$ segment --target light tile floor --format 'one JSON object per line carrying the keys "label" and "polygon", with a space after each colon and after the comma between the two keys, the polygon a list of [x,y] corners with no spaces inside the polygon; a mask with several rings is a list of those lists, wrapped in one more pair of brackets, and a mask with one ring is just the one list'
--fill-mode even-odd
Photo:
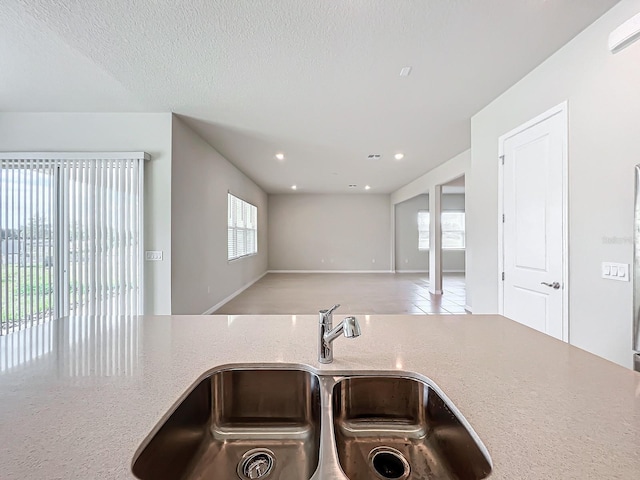
{"label": "light tile floor", "polygon": [[466,294],[464,274],[445,274],[443,282],[444,293],[440,295],[433,295],[428,292],[429,279],[427,274],[368,274],[322,273],[318,274],[300,273],[270,273],[233,299],[218,309],[214,314],[314,314],[337,303],[341,304],[340,312],[355,314],[465,314],[465,300]]}

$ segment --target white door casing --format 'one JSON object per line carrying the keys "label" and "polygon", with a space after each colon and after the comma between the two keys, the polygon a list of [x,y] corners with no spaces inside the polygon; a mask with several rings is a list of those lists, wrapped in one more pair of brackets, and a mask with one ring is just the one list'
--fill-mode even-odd
{"label": "white door casing", "polygon": [[501,282],[500,314],[559,339],[568,341],[567,217],[567,111],[564,103],[499,138],[501,167],[500,190],[501,194],[500,237]]}

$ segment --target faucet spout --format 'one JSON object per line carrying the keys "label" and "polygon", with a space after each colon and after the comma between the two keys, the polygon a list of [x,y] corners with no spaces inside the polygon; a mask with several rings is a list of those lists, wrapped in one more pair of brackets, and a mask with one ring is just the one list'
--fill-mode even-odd
{"label": "faucet spout", "polygon": [[350,316],[346,317],[342,323],[344,327],[344,334],[346,338],[355,338],[361,335],[360,327],[356,317]]}
{"label": "faucet spout", "polygon": [[342,334],[347,338],[353,338],[358,337],[361,333],[358,321],[357,321],[356,317],[350,316],[347,317],[334,328],[332,330],[325,332],[323,338],[326,343],[330,344]]}

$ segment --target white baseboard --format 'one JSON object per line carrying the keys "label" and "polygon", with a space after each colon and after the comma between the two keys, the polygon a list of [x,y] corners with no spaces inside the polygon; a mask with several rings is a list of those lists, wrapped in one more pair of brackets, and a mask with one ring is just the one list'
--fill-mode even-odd
{"label": "white baseboard", "polygon": [[[427,270],[358,270],[268,270],[266,273],[327,273],[423,273],[427,274],[430,272]],[[443,273],[465,273],[465,270],[444,270]]]}
{"label": "white baseboard", "polygon": [[393,273],[393,271],[389,270],[270,270],[266,273]]}
{"label": "white baseboard", "polygon": [[[395,273],[429,273],[429,271],[427,270],[403,270],[399,269],[395,271],[397,272]],[[443,270],[443,273],[465,273],[465,270]]]}
{"label": "white baseboard", "polygon": [[230,295],[207,310],[202,315],[209,315],[213,313],[223,305],[231,300],[250,287],[266,275],[270,271],[266,271],[255,279],[249,283],[245,285]]}

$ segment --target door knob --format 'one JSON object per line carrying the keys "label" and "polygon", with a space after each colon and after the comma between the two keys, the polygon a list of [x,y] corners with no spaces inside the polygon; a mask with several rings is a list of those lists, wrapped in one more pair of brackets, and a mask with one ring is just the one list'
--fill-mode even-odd
{"label": "door knob", "polygon": [[557,282],[549,283],[545,282],[541,282],[541,284],[552,288],[557,290],[558,289],[560,288],[560,284]]}

